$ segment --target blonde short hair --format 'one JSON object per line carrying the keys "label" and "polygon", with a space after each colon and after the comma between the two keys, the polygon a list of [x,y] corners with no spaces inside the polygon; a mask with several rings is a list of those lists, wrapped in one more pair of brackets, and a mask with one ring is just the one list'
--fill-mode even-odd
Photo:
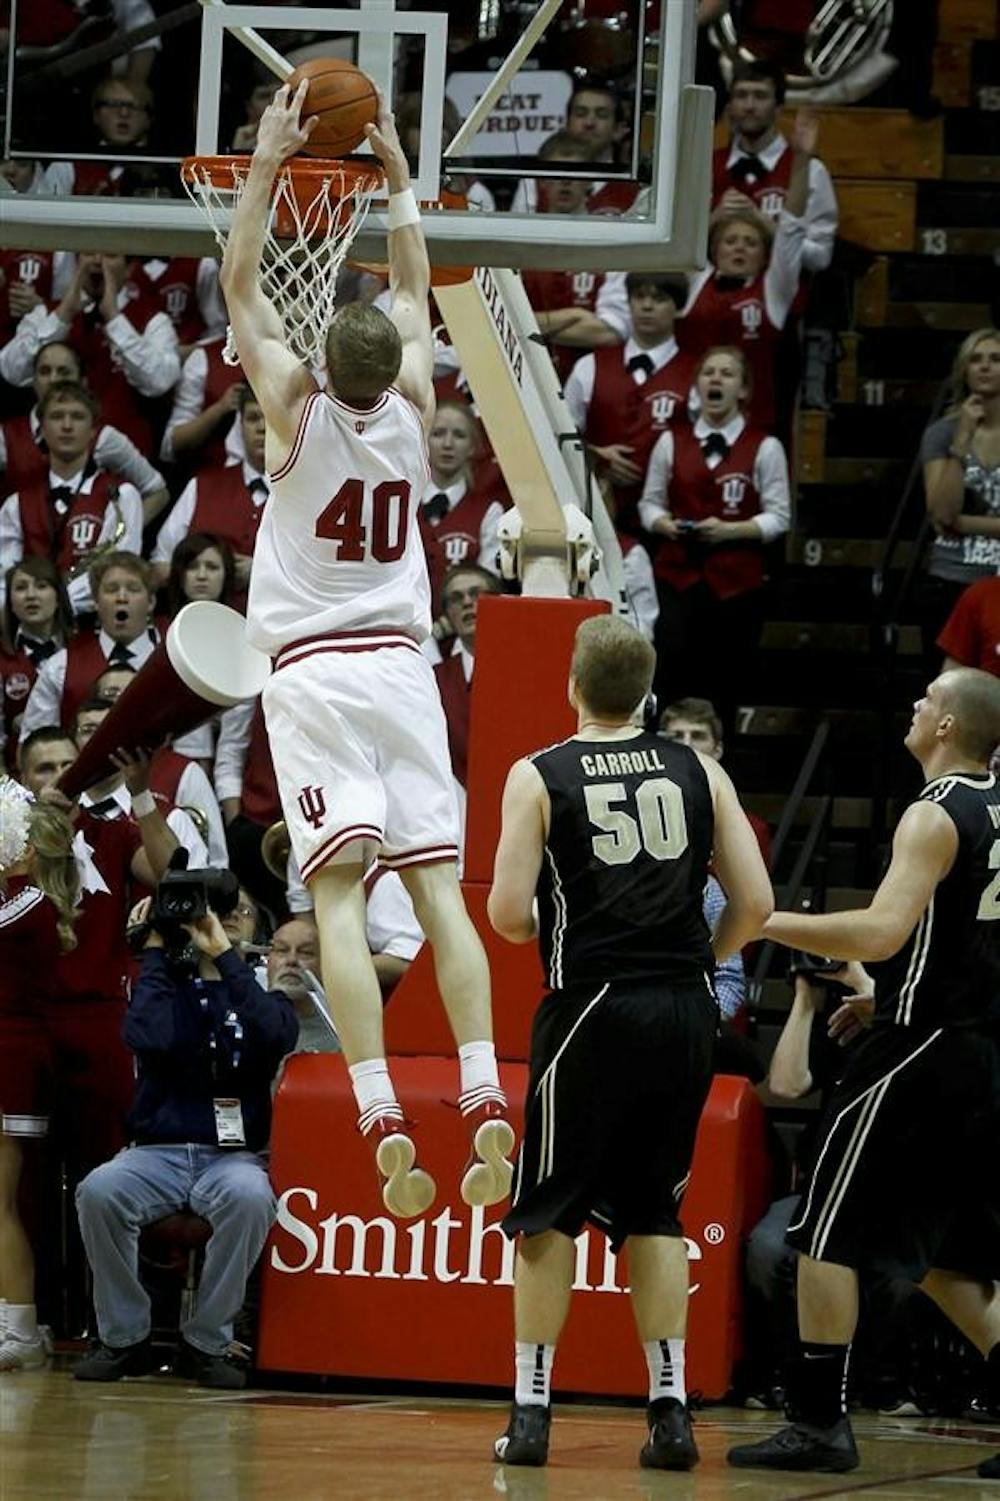
{"label": "blonde short hair", "polygon": [[398,376],[402,358],[402,344],[398,330],[385,314],[369,304],[354,302],[335,313],[326,337],[326,365],[331,386],[337,395],[349,402],[366,402],[376,399]]}
{"label": "blonde short hair", "polygon": [[588,708],[598,714],[626,718],[634,712],[651,688],[656,665],[654,649],[636,629],[619,616],[610,613],[587,618],[577,629],[570,670],[580,696]]}

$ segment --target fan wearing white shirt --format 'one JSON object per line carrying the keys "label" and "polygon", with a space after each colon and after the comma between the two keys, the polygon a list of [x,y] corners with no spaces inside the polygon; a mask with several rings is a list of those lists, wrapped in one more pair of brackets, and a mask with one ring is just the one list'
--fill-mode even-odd
{"label": "fan wearing white shirt", "polygon": [[51,557],[65,577],[70,602],[76,615],[94,608],[86,564],[89,555],[99,546],[113,545],[117,550],[140,553],[142,541],[142,499],[134,486],[98,469],[90,455],[98,429],[99,407],[89,390],[77,382],[66,381],[51,385],[39,404],[41,432],[48,450],[48,473],[27,480],[0,505],[0,574],[27,554]]}
{"label": "fan wearing white shirt", "polygon": [[628,532],[639,533],[637,507],[649,455],[657,437],[677,417],[685,418],[695,359],[680,352],[674,333],[675,317],[687,298],[687,278],[677,275],[630,272],[624,278],[631,332],[626,342],[583,355],[574,366],[566,382],[564,394],[572,419],[587,443],[598,470],[613,486],[617,527]]}
{"label": "fan wearing white shirt", "polygon": [[249,387],[240,386],[237,397],[240,430],[246,456],[242,463],[218,466],[199,472],[185,487],[160,530],[151,556],[158,585],[169,576],[171,559],[178,544],[192,532],[206,533],[227,542],[234,552],[236,590],[244,597],[248,585],[253,551],[264,508],[270,496],[270,482],[267,475],[264,453],[266,427],[264,414]]}
{"label": "fan wearing white shirt", "polygon": [[789,530],[791,510],[787,459],[779,441],[749,423],[745,414],[751,383],[749,364],[742,349],[718,346],[705,353],[694,376],[702,411],[693,427],[679,426],[662,434],[653,450],[639,507],[642,524],[656,542],[654,565],[659,590],[658,681],[671,698],[693,693],[712,698],[729,724],[762,630],[764,615],[764,546]]}
{"label": "fan wearing white shirt", "polygon": [[499,545],[497,528],[510,501],[495,463],[488,463],[477,473],[482,441],[478,422],[470,407],[459,400],[439,403],[427,439],[430,476],[420,507],[421,528],[433,600],[438,599],[446,569],[461,563],[477,564],[496,574]]}

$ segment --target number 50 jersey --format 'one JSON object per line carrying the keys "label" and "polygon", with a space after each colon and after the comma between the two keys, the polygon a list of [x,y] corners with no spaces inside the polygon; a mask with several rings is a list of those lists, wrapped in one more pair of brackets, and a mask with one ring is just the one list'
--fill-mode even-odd
{"label": "number 50 jersey", "polygon": [[271,476],[272,490],[259,531],[251,573],[247,615],[249,641],[272,656],[293,642],[321,635],[393,628],[423,641],[431,626],[429,585],[417,517],[429,472],[423,428],[415,407],[394,388],[387,389],[370,408],[355,408],[320,390],[308,397],[293,445],[284,464]]}
{"label": "number 50 jersey", "polygon": [[540,943],[549,986],[554,990],[632,978],[662,978],[674,983],[699,982],[715,968],[702,904],[715,828],[710,783],[694,751],[646,731],[626,739],[593,740],[575,737],[531,757],[548,790],[552,813],[538,885]]}

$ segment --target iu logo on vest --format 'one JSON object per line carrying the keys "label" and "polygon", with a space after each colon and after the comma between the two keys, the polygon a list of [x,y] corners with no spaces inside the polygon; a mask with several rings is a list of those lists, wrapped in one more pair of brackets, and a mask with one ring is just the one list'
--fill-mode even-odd
{"label": "iu logo on vest", "polygon": [[574,299],[577,303],[584,303],[590,299],[596,284],[596,274],[589,272],[578,272],[572,276],[572,288]]}
{"label": "iu logo on vest", "polygon": [[721,485],[721,490],[725,512],[731,513],[739,510],[743,502],[748,483],[748,477],[741,474],[736,474],[725,477]]}
{"label": "iu logo on vest", "polygon": [[669,392],[661,392],[654,395],[649,403],[650,411],[650,417],[653,428],[658,430],[664,428],[671,420],[677,405],[677,400],[674,394]]}
{"label": "iu logo on vest", "polygon": [[70,537],[74,550],[79,554],[86,552],[95,544],[101,528],[101,519],[91,514],[84,513],[74,517],[69,526]]}
{"label": "iu logo on vest", "polygon": [[754,300],[741,305],[739,309],[744,335],[748,339],[757,337],[763,321],[763,309],[760,301]]}
{"label": "iu logo on vest", "polygon": [[298,804],[306,821],[315,829],[319,829],[326,815],[326,804],[322,787],[314,787],[306,785],[300,792],[297,799]]}
{"label": "iu logo on vest", "polygon": [[188,288],[182,285],[174,285],[166,289],[164,299],[168,313],[174,323],[180,321],[187,310],[189,298]]}
{"label": "iu logo on vest", "polygon": [[43,262],[36,256],[25,254],[20,257],[17,264],[18,276],[19,280],[29,285],[38,280],[42,272]]}
{"label": "iu logo on vest", "polygon": [[771,218],[777,218],[783,209],[785,194],[783,190],[769,190],[760,196],[758,201],[761,212]]}

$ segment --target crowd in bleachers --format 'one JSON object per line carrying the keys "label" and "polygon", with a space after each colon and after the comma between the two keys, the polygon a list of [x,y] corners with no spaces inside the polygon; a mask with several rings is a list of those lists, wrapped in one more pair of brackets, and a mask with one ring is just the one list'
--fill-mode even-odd
{"label": "crowd in bleachers", "polygon": [[[215,260],[13,249],[0,252],[0,576],[0,733],[5,767],[35,794],[66,770],[186,602],[211,599],[244,609],[258,525],[270,495],[262,412],[240,370],[223,359],[226,319]],[[787,138],[776,125],[785,83],[773,64],[737,66],[728,95],[731,141],[715,153],[708,266],[698,275],[528,270],[523,283],[618,530],[635,622],[657,645],[664,734],[706,735],[714,755],[732,728],[742,681],[764,627],[775,546],[793,525],[792,483],[801,338],[811,282],[830,265],[837,228],[836,193],[820,158],[815,117],[801,111]],[[239,878],[249,943],[263,943],[276,926],[274,984],[290,993],[300,1015],[301,1045],[323,1045],[302,973],[320,965],[309,897],[289,855],[259,702],[236,707],[154,755],[148,767],[126,767],[81,798],[74,845],[84,884],[78,945],[64,971],[75,1002],[60,1024],[77,1030],[56,1048],[69,1120],[88,1124],[74,1135],[74,1173],[90,1171],[121,1146],[132,1078],[120,1031],[130,959],[123,940],[134,887],[154,884],[176,839],[195,865],[229,865]],[[997,671],[1000,624],[1000,335],[985,329],[961,346],[957,405],[924,439],[928,503],[939,533],[925,576],[925,630],[950,659]],[[498,523],[512,502],[455,355],[436,317],[438,407],[429,442],[430,478],[419,516],[438,617],[429,647],[446,712],[455,781],[464,799],[477,597],[499,590]],[[168,83],[157,74],[154,43],[93,82],[87,98],[98,160],[8,161],[1,170],[12,192],[141,196],[164,186],[160,171],[129,160],[148,145]],[[538,148],[538,167],[566,164],[566,176],[523,177],[508,195],[512,211],[615,215],[631,209],[641,184],[594,174],[621,161],[632,102],[621,88],[595,77],[576,80],[560,125]],[[417,952],[422,937],[397,876],[372,873],[368,936],[386,996]],[[256,78],[230,145],[248,151],[274,84]],[[383,303],[389,293],[375,274],[345,271],[341,296]],[[727,1018],[741,1012],[746,984],[739,963],[719,980]],[[494,194],[482,182],[456,177],[449,186],[489,210]],[[150,789],[157,812],[155,828],[130,814],[130,796]],[[143,0],[121,0],[120,26],[143,20]],[[417,129],[411,96],[398,101],[401,135]],[[708,889],[705,909],[717,913],[719,892]]]}

